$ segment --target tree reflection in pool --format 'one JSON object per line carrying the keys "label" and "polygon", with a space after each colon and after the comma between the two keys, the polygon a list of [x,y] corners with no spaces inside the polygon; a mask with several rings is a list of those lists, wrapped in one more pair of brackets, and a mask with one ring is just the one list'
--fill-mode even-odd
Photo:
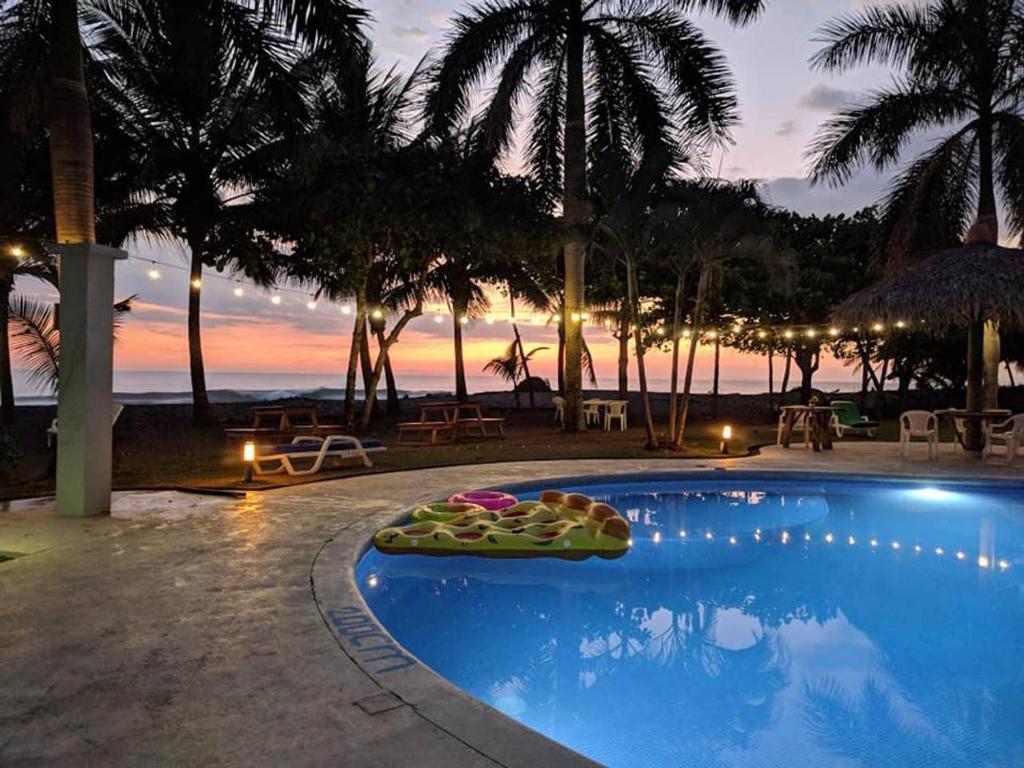
{"label": "tree reflection in pool", "polygon": [[778,479],[711,483],[653,482],[629,485],[582,485],[571,488],[611,503],[632,521],[634,548],[621,561],[521,561],[366,554],[356,568],[363,595],[380,622],[414,655],[468,693],[567,746],[609,766],[1024,766],[1024,492]]}

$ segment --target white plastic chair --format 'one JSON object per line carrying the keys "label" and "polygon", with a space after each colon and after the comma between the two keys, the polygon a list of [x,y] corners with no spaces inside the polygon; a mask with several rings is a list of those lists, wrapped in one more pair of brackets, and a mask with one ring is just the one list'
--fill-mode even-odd
{"label": "white plastic chair", "polygon": [[585,422],[588,426],[591,424],[597,424],[601,423],[601,403],[593,402],[589,403],[585,402],[583,404],[583,413],[585,418]]}
{"label": "white plastic chair", "polygon": [[936,461],[938,450],[938,418],[933,412],[920,410],[910,410],[900,415],[900,450],[901,456],[906,457],[909,451],[910,443],[916,438],[924,438],[927,442],[929,460]]}
{"label": "white plastic chair", "polygon": [[[803,429],[803,434],[804,446],[809,448],[810,440],[808,426],[806,418],[801,417],[794,426],[794,433],[798,429]],[[786,411],[780,411],[777,428],[777,438],[776,445],[782,445],[781,440],[785,422]]]}
{"label": "white plastic chair", "polygon": [[553,396],[551,401],[555,409],[555,421],[564,421],[564,416],[566,401],[564,397],[560,396]]}
{"label": "white plastic chair", "polygon": [[[58,436],[58,420],[54,418],[50,426],[46,431],[46,443],[48,448],[53,446],[53,442]],[[124,404],[116,403],[113,405],[111,425],[113,427],[117,422],[124,408]]]}
{"label": "white plastic chair", "polygon": [[604,431],[611,431],[612,420],[618,420],[620,431],[627,431],[627,407],[628,403],[625,401],[612,401],[605,404]]}
{"label": "white plastic chair", "polygon": [[984,450],[983,454],[985,458],[996,455],[993,449],[995,445],[1000,443],[1005,446],[1005,454],[1008,465],[1012,466],[1016,459],[1018,451],[1024,444],[1024,414],[1018,414],[1000,423],[991,425],[987,431]]}

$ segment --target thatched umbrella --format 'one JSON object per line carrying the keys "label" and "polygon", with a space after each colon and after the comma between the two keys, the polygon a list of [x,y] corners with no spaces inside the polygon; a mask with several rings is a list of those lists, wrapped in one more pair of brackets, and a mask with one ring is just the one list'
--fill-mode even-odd
{"label": "thatched umbrella", "polygon": [[[920,323],[933,330],[957,326],[968,328],[967,375],[967,410],[981,410],[983,395],[983,338],[985,322],[992,321],[1011,327],[1024,327],[1024,250],[996,246],[992,227],[980,221],[972,227],[963,246],[928,257],[909,269],[889,277],[851,296],[833,312],[833,321],[846,326],[880,323],[890,326],[901,321],[915,327]],[[979,448],[980,434],[973,428],[967,436],[970,447]]]}

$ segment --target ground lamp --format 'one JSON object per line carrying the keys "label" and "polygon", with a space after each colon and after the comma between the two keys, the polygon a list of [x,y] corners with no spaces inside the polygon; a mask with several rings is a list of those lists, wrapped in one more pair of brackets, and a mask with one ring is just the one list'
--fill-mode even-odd
{"label": "ground lamp", "polygon": [[[1024,304],[1021,300],[1020,288],[1024,283],[1024,250],[996,246],[995,228],[990,222],[982,220],[972,226],[963,246],[938,253],[849,297],[833,312],[833,319],[839,326],[895,326],[902,319],[912,319],[933,330],[958,326],[968,328],[966,410],[981,411],[984,405],[984,366],[983,339],[986,322],[996,322],[1005,327],[1024,327]],[[964,446],[972,450],[980,450],[982,446],[981,430],[977,420],[968,420]]]}
{"label": "ground lamp", "polygon": [[733,431],[731,425],[724,425],[722,431],[722,439],[720,445],[720,452],[724,454],[729,454],[729,444],[733,436]]}
{"label": "ground lamp", "polygon": [[244,482],[249,483],[253,483],[253,464],[255,460],[255,443],[252,441],[245,441],[243,448],[243,460],[246,466]]}

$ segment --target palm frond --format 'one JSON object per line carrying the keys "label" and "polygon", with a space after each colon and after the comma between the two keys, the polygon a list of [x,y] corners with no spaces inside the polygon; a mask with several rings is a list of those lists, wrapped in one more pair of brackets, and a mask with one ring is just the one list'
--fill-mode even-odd
{"label": "palm frond", "polygon": [[996,146],[998,161],[997,171],[1004,198],[1005,209],[1010,232],[1018,234],[1024,231],[1024,118],[1016,114],[1001,113],[997,117],[996,130]]}
{"label": "palm frond", "polygon": [[969,112],[962,96],[941,86],[922,87],[912,83],[896,83],[894,88],[875,91],[866,102],[844,108],[824,124],[812,142],[808,155],[811,159],[810,177],[813,184],[827,181],[837,185],[845,183],[867,162],[881,172],[895,163],[913,132],[965,116]]}
{"label": "palm frond", "polygon": [[903,64],[910,58],[928,34],[928,10],[919,6],[892,3],[884,6],[866,8],[858,12],[842,16],[827,23],[819,32],[814,42],[824,43],[824,47],[812,56],[811,67],[839,73],[858,64]]}
{"label": "palm frond", "polygon": [[39,389],[53,393],[57,390],[59,357],[59,334],[54,326],[52,306],[28,295],[15,294],[10,297],[9,305],[11,329],[11,348],[24,364],[28,381]]}

